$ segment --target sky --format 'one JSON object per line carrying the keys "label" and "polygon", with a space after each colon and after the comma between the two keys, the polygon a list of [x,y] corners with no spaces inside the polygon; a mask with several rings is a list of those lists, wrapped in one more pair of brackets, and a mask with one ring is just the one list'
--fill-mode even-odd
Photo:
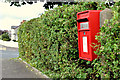
{"label": "sky", "polygon": [[18,26],[21,24],[19,23],[23,21],[21,20],[29,20],[34,18],[39,17],[39,14],[44,12],[44,10],[45,10],[43,6],[45,4],[42,2],[38,2],[31,5],[30,4],[22,5],[21,7],[11,6],[10,7],[10,3],[5,3],[1,1],[0,2],[0,30],[10,30],[11,28],[11,26]]}

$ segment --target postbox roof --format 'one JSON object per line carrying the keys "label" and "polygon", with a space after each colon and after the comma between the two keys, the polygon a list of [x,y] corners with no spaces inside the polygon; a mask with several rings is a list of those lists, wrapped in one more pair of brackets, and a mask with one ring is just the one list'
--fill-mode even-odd
{"label": "postbox roof", "polygon": [[77,15],[82,13],[93,12],[100,12],[102,10],[85,10],[87,11],[78,12]]}

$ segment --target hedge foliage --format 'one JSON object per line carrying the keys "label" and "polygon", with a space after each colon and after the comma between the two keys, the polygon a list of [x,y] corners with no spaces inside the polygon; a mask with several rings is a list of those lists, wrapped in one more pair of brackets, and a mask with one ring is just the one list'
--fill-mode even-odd
{"label": "hedge foliage", "polygon": [[[77,12],[79,12],[87,10],[98,10],[96,9],[102,10],[109,6],[102,3],[88,2],[80,2],[79,4],[75,5],[65,5],[62,7],[58,7],[52,10],[50,10],[46,12],[38,18],[32,19],[22,24],[19,29],[18,34],[19,40],[18,38],[19,45],[19,49],[20,57],[31,65],[35,67],[47,75],[52,78],[79,78],[90,79],[88,78],[97,79],[104,77],[102,74],[107,75],[109,74],[112,75],[111,78],[118,78],[119,74],[117,73],[120,71],[119,64],[120,58],[116,57],[120,56],[119,51],[118,51],[120,47],[119,44],[120,43],[119,38],[119,30],[120,32],[118,25],[120,25],[118,21],[118,13],[120,10],[120,2],[116,3],[114,11],[114,16],[112,20],[111,18],[111,24],[108,24],[113,28],[109,28],[106,24],[105,27],[101,27],[101,32],[99,36],[95,37],[101,42],[101,47],[95,53],[99,55],[100,56],[105,56],[105,64],[101,65],[101,59],[97,59],[93,61],[87,61],[80,59],[79,60],[78,45],[77,24],[76,20],[76,16]],[[114,34],[118,36],[114,37]],[[106,64],[106,60],[107,62],[109,64]],[[102,32],[103,33],[105,34],[103,36]],[[119,6],[119,11],[118,9]]]}
{"label": "hedge foliage", "polygon": [[120,3],[116,3],[112,9],[113,10],[113,14],[114,14],[112,19],[111,19],[109,24],[108,25],[108,20],[106,20],[106,22],[100,30],[101,32],[100,31],[99,36],[96,36],[96,39],[101,43],[101,47],[98,48],[95,52],[100,58],[93,62],[92,64],[94,64],[94,69],[98,70],[97,71],[97,73],[101,74],[101,77],[104,78],[120,78],[120,62],[119,64],[120,60]]}

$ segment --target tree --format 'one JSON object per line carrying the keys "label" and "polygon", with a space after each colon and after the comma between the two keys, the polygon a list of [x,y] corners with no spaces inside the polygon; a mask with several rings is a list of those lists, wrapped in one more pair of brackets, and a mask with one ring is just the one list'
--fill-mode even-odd
{"label": "tree", "polygon": [[2,34],[2,40],[6,41],[10,41],[11,40],[7,32],[6,32]]}
{"label": "tree", "polygon": [[78,3],[73,0],[7,0],[5,1],[10,3],[10,6],[14,6],[12,5],[19,7],[23,5],[28,4],[32,5],[33,3],[37,3],[38,1],[43,2],[45,2],[43,6],[44,7],[46,8],[44,9],[49,9],[54,7],[54,5],[63,6],[61,5],[66,4],[73,5],[71,4],[76,4]]}
{"label": "tree", "polygon": [[[54,5],[62,6],[62,5],[66,4],[73,5],[71,4],[76,4],[80,1],[93,1],[91,0],[5,0],[6,2],[10,2],[10,6],[14,6],[12,5],[19,7],[23,5],[28,4],[32,5],[33,3],[37,3],[38,1],[43,2],[45,2],[43,6],[44,7],[46,8],[44,9],[49,9],[54,7]],[[114,0],[96,0],[96,2],[100,2],[104,1],[108,6],[114,5],[115,2],[113,2],[117,0],[112,1]],[[94,1],[95,3],[95,0]]]}

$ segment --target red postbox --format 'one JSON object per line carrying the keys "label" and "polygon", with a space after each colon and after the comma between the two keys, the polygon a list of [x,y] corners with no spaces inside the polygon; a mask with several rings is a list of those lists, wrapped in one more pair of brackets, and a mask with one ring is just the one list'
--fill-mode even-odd
{"label": "red postbox", "polygon": [[97,55],[94,53],[95,49],[93,49],[92,45],[91,47],[92,43],[100,44],[96,41],[98,40],[95,40],[95,35],[99,32],[100,26],[100,11],[102,10],[86,10],[88,11],[78,12],[77,15],[77,21],[78,35],[78,40],[79,54],[79,58],[90,61],[95,60],[93,59],[97,58]]}

